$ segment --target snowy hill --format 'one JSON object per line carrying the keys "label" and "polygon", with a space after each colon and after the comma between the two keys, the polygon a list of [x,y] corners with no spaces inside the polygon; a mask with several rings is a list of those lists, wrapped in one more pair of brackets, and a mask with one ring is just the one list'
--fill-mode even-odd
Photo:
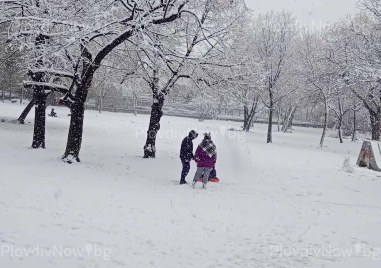
{"label": "snowy hill", "polygon": [[[83,147],[81,153],[81,163],[70,165],[63,163],[60,158],[64,151],[69,122],[67,108],[56,108],[59,118],[47,118],[47,150],[30,150],[33,126],[31,114],[24,125],[9,123],[23,110],[19,105],[0,103],[0,115],[7,122],[0,122],[0,267],[20,268],[116,267],[342,267],[381,267],[381,174],[354,167],[362,143],[346,142],[340,145],[336,139],[328,138],[324,150],[318,148],[320,129],[296,128],[293,134],[274,133],[274,144],[265,144],[266,134],[265,125],[257,125],[252,133],[244,134],[239,131],[227,131],[232,128],[239,129],[240,123],[217,121],[203,121],[181,118],[163,118],[157,144],[157,159],[141,159],[149,117],[86,111]],[[178,156],[181,140],[191,128],[199,132],[210,131],[218,149],[217,173],[223,180],[218,184],[209,183],[206,190],[177,185],[182,167]],[[354,173],[347,173],[341,169],[345,158],[350,152]],[[196,168],[193,162],[187,180],[191,181]]]}

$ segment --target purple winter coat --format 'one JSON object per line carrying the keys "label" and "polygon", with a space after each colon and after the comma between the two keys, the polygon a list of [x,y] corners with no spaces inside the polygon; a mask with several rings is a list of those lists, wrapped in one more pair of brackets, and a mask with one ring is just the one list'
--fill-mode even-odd
{"label": "purple winter coat", "polygon": [[197,163],[197,167],[214,168],[216,162],[217,156],[216,154],[211,157],[203,150],[201,146],[198,146],[195,153],[195,160]]}

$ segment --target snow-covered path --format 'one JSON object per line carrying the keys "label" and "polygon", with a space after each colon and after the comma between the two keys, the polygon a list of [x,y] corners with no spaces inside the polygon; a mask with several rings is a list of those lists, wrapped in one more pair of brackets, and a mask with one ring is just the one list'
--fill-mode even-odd
{"label": "snow-covered path", "polygon": [[[347,142],[341,146],[335,139],[327,138],[327,147],[323,150],[318,149],[319,130],[297,128],[293,134],[274,133],[274,144],[265,144],[265,126],[258,125],[253,133],[245,135],[237,131],[228,131],[229,127],[239,129],[239,123],[202,121],[190,119],[164,117],[158,141],[158,158],[153,160],[141,159],[148,117],[86,111],[84,140],[80,164],[68,165],[59,160],[64,148],[68,124],[67,109],[57,108],[59,119],[48,118],[47,149],[35,151],[27,148],[31,141],[33,124],[22,126],[6,122],[0,124],[0,267],[63,267],[271,267],[381,267],[381,175],[355,167],[355,172],[350,174],[341,170],[345,154],[351,153],[353,165],[362,144]],[[223,181],[219,184],[209,184],[206,191],[176,184],[181,168],[178,153],[181,139],[191,129],[212,132],[218,148],[217,172]],[[0,103],[0,118],[14,119],[22,108],[17,105]],[[193,164],[187,181],[192,179],[195,169]]]}

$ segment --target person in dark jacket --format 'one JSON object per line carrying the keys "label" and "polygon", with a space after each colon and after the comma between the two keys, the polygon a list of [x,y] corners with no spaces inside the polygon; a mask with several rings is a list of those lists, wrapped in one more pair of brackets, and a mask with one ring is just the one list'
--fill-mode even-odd
{"label": "person in dark jacket", "polygon": [[190,162],[193,158],[194,160],[193,149],[193,140],[197,138],[198,137],[198,133],[196,131],[192,130],[187,137],[184,138],[181,145],[180,153],[180,157],[182,164],[182,170],[180,184],[187,184],[186,180],[185,179],[189,172],[190,168]]}

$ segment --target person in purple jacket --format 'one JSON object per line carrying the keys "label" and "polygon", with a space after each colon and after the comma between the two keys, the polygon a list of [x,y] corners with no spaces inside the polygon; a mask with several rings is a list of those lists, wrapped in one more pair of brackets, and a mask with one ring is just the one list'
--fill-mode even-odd
{"label": "person in purple jacket", "polygon": [[208,181],[210,172],[215,168],[217,157],[217,152],[216,147],[211,138],[211,133],[205,133],[204,138],[200,145],[197,147],[194,158],[197,164],[197,170],[193,182],[193,186],[195,185],[198,179],[203,178],[203,185],[204,189]]}

